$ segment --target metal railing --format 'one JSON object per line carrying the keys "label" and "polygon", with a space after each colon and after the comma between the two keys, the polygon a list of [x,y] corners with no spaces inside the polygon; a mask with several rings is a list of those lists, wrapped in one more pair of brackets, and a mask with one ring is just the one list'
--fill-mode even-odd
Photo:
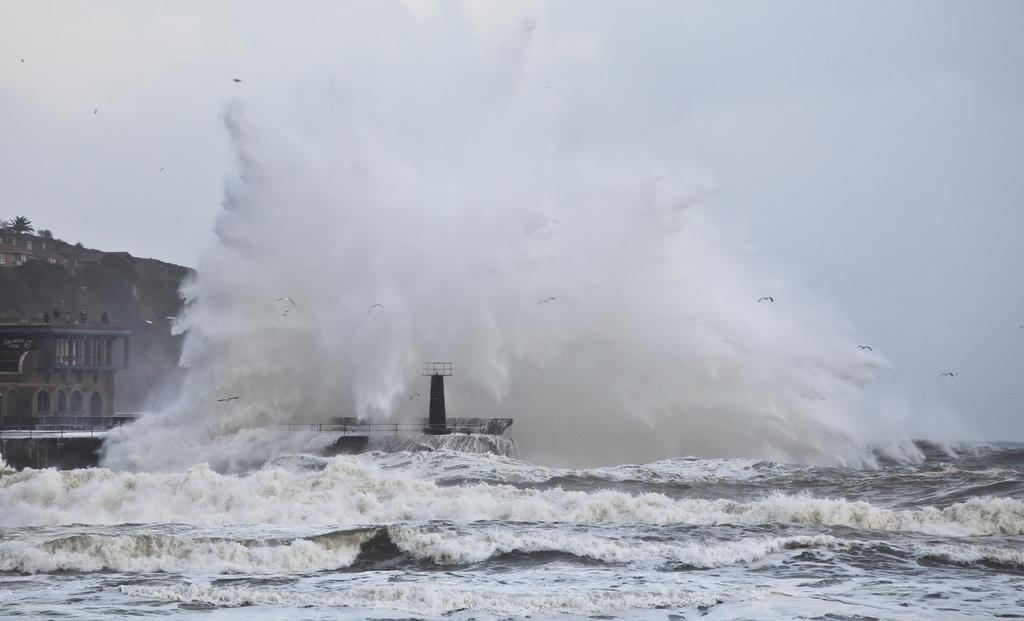
{"label": "metal railing", "polygon": [[424,376],[435,376],[433,375],[449,376],[453,375],[453,362],[422,362],[421,375]]}
{"label": "metal railing", "polygon": [[0,418],[0,430],[20,431],[39,430],[37,431],[72,430],[86,431],[91,430],[106,430],[135,421],[138,416],[95,416],[53,415],[40,415],[38,416],[24,416]]}
{"label": "metal railing", "polygon": [[417,434],[421,433],[434,434],[475,434],[500,435],[513,423],[511,418],[469,419],[450,419],[444,424],[431,424],[425,420],[422,422],[406,421],[395,422],[363,421],[342,418],[327,422],[303,422],[295,421],[278,423],[278,427],[283,427],[289,431],[306,431],[334,433],[351,436],[372,436]]}
{"label": "metal railing", "polygon": [[74,433],[76,437],[84,437],[82,434],[88,433],[89,438],[101,437],[110,428],[93,428],[71,427],[62,426],[58,427],[51,426],[46,428],[10,429],[0,429],[0,440],[9,439],[38,439],[55,438],[64,439],[66,434],[70,434]]}

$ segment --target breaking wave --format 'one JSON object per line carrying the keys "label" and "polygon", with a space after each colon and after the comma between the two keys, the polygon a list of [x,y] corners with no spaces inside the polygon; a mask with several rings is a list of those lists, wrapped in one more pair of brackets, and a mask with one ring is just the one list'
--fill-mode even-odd
{"label": "breaking wave", "polygon": [[0,484],[7,508],[0,517],[0,524],[11,526],[29,525],[151,523],[232,524],[389,524],[412,521],[451,520],[456,521],[497,520],[532,522],[687,524],[796,524],[842,526],[864,529],[953,535],[1024,534],[1024,500],[1004,497],[976,497],[941,508],[930,507],[902,510],[879,507],[868,502],[777,493],[744,502],[722,499],[673,499],[659,493],[631,494],[608,489],[589,492],[548,489],[520,489],[509,485],[475,484],[448,487],[395,470],[384,470],[353,458],[335,457],[318,470],[271,466],[245,475],[223,475],[202,464],[181,473],[125,473],[103,469],[26,471],[1,477]]}
{"label": "breaking wave", "polygon": [[638,609],[708,606],[736,597],[721,593],[676,589],[576,589],[574,593],[552,592],[527,594],[505,591],[476,589],[470,590],[424,585],[392,585],[373,587],[353,587],[327,593],[315,593],[246,587],[220,586],[199,583],[173,586],[144,586],[122,585],[120,591],[131,597],[161,601],[199,603],[222,607],[233,607],[251,605],[279,605],[325,607],[351,607],[397,609],[425,615],[441,615],[461,610],[472,610],[481,613],[518,618],[543,613],[592,614],[619,609]]}
{"label": "breaking wave", "polygon": [[784,550],[818,547],[828,548],[837,545],[835,538],[823,535],[747,539],[709,544],[658,542],[540,529],[518,531],[508,528],[480,528],[467,531],[449,527],[396,525],[389,527],[366,528],[286,540],[195,538],[156,534],[120,535],[76,535],[33,544],[24,542],[0,543],[0,572],[45,573],[60,571],[166,572],[189,573],[256,574],[306,573],[350,568],[357,560],[388,561],[400,556],[441,566],[469,565],[510,554],[525,555],[555,553],[570,557],[614,564],[631,564],[647,566],[678,565],[702,569],[754,562]]}
{"label": "breaking wave", "polygon": [[756,563],[777,554],[812,549],[839,551],[881,548],[909,559],[958,565],[985,565],[1024,570],[1024,553],[1013,548],[961,543],[947,544],[899,543],[841,538],[824,534],[771,537],[755,536],[698,542],[678,541],[675,533],[636,535],[587,529],[566,530],[527,525],[504,525],[398,524],[386,527],[368,527],[293,538],[256,538],[200,537],[153,533],[127,534],[81,534],[37,542],[0,542],[0,571],[32,574],[68,571],[84,572],[237,574],[241,575],[296,574],[347,569],[360,562],[370,569],[377,564],[392,566],[398,560],[405,568],[416,562],[440,566],[467,566],[515,554],[520,564],[531,557],[547,563],[555,555],[565,559],[647,568],[704,569]]}

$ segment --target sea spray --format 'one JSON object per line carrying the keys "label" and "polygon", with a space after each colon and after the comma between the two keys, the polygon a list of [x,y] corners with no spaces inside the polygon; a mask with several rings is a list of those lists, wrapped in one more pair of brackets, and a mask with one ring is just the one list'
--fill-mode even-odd
{"label": "sea spray", "polygon": [[[676,455],[736,455],[819,463],[874,463],[874,455],[863,448],[867,434],[888,431],[887,416],[861,395],[885,357],[857,348],[856,332],[831,309],[716,224],[713,212],[718,181],[688,157],[685,140],[671,140],[674,118],[623,113],[588,102],[583,93],[541,90],[532,45],[548,45],[541,16],[522,6],[481,31],[477,21],[426,20],[421,26],[449,42],[433,51],[427,66],[415,41],[394,47],[372,73],[349,71],[324,86],[307,83],[283,87],[281,97],[253,96],[228,103],[222,117],[237,161],[208,247],[183,292],[189,304],[174,329],[187,335],[181,360],[189,372],[179,400],[153,419],[111,435],[104,462],[114,468],[178,470],[203,461],[220,471],[242,471],[315,442],[264,433],[283,421],[325,421],[334,416],[413,418],[423,416],[421,361],[453,360],[457,368],[448,390],[450,416],[515,417],[514,431],[523,455],[559,465],[634,462]],[[545,61],[544,72],[567,72],[578,60],[556,56]],[[369,41],[351,54],[377,55]]]}

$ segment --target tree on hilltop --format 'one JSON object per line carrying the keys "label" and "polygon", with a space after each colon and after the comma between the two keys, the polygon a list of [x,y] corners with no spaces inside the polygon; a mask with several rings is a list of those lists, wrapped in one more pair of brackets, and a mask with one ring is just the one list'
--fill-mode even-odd
{"label": "tree on hilltop", "polygon": [[48,229],[37,230],[37,234],[41,237],[48,240],[53,239],[52,232]]}
{"label": "tree on hilltop", "polygon": [[32,225],[31,220],[23,216],[17,216],[11,223],[11,227],[16,235],[20,235],[34,231],[34,227]]}

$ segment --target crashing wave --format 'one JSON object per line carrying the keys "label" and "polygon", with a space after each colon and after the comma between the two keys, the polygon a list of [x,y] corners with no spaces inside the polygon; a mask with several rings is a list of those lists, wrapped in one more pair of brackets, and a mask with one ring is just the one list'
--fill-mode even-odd
{"label": "crashing wave", "polygon": [[201,603],[221,607],[234,607],[250,605],[274,605],[328,607],[350,607],[375,609],[404,610],[421,615],[443,615],[462,610],[472,610],[480,613],[519,618],[539,614],[594,614],[611,610],[709,606],[734,597],[728,594],[680,589],[587,589],[569,593],[562,591],[523,593],[483,589],[464,590],[432,585],[401,584],[365,587],[355,586],[338,591],[312,593],[281,589],[223,586],[200,583],[188,585],[154,586],[121,585],[120,591],[130,597],[173,602]]}
{"label": "crashing wave", "polygon": [[670,532],[655,540],[650,535],[588,529],[569,530],[532,525],[455,525],[431,523],[359,528],[293,538],[203,537],[156,533],[116,534],[81,534],[37,542],[13,541],[0,543],[0,571],[35,574],[63,571],[144,573],[159,572],[255,575],[301,573],[341,570],[358,564],[422,562],[440,566],[465,566],[516,554],[520,559],[534,555],[558,554],[570,559],[647,568],[714,568],[753,564],[782,553],[812,549],[841,551],[884,547],[889,555],[895,551],[910,559],[961,565],[983,564],[1014,569],[1024,568],[1024,553],[1014,548],[962,543],[942,544],[844,539],[824,534],[769,537],[757,536],[723,540],[681,541]]}
{"label": "crashing wave", "polygon": [[709,568],[752,563],[784,550],[834,547],[842,543],[829,535],[754,538],[706,543],[655,542],[547,529],[488,528],[464,530],[442,526],[395,525],[390,527],[361,528],[292,539],[242,539],[185,537],[152,533],[119,535],[75,535],[37,543],[19,542],[0,543],[0,572],[45,573],[60,571],[98,572],[103,571],[142,573],[159,572],[238,574],[277,574],[317,572],[349,568],[359,560],[384,561],[403,555],[414,560],[445,566],[469,565],[510,554],[558,553],[569,557],[613,564]]}
{"label": "crashing wave", "polygon": [[516,452],[515,442],[509,437],[486,434],[465,434],[425,435],[412,435],[376,436],[369,439],[367,450],[388,453],[432,451],[446,451],[473,454],[491,454],[514,458]]}
{"label": "crashing wave", "polygon": [[803,524],[950,535],[1024,535],[1024,501],[1006,497],[976,497],[940,509],[929,506],[907,510],[887,509],[868,502],[777,493],[747,502],[668,497],[657,493],[632,494],[611,490],[584,492],[559,489],[521,489],[507,485],[476,484],[447,487],[397,470],[384,470],[354,458],[334,457],[317,472],[301,468],[269,467],[244,475],[223,475],[202,464],[181,473],[127,473],[103,469],[25,471],[0,478],[0,490],[6,510],[0,514],[0,524],[8,526],[82,523],[101,524],[181,522],[195,524],[389,524],[411,521],[450,520],[455,521],[496,520],[536,522],[687,524]]}

